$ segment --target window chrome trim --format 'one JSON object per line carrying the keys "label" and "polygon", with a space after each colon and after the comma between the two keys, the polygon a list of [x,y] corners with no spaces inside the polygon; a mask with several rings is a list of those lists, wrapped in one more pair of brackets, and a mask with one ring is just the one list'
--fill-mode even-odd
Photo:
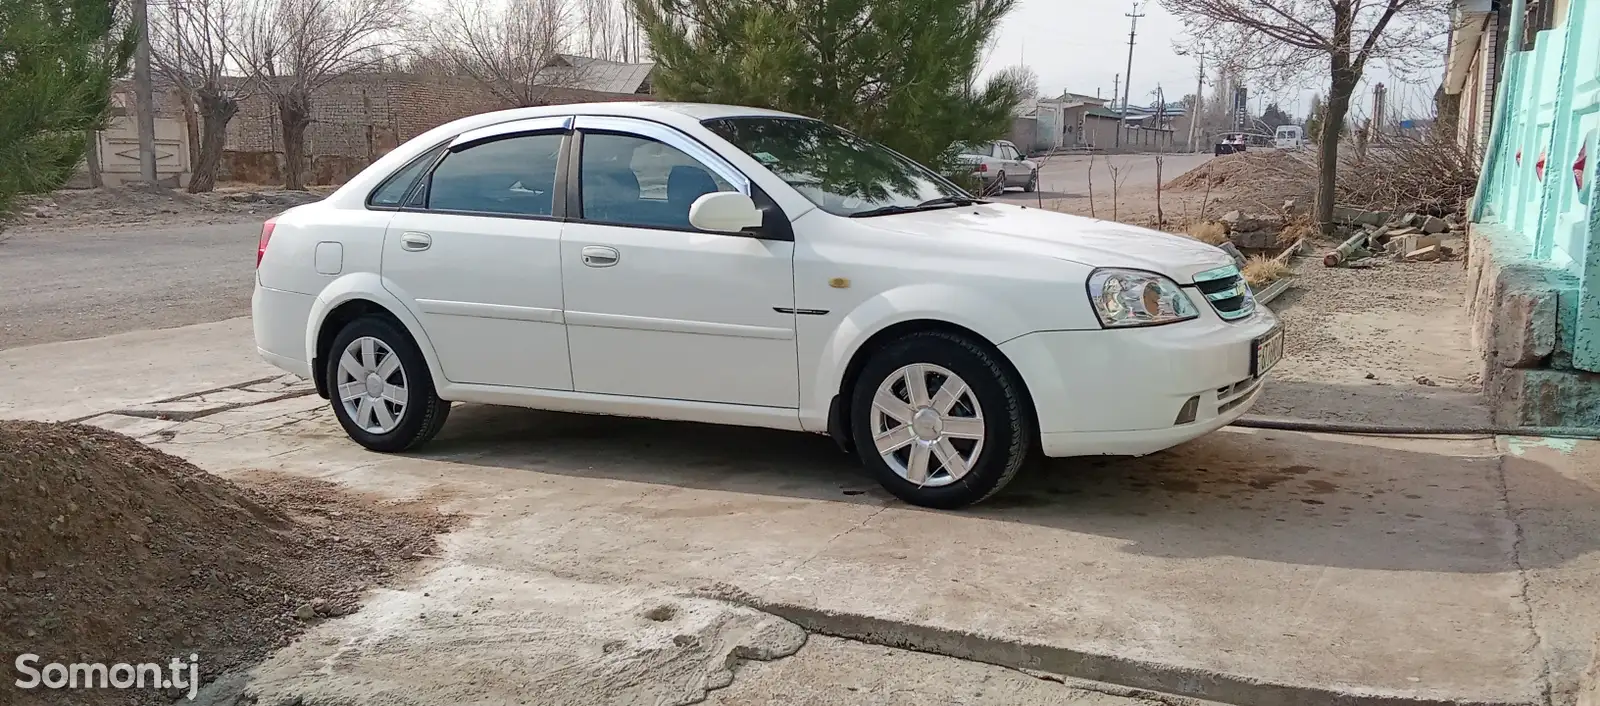
{"label": "window chrome trim", "polygon": [[751,195],[751,180],[719,154],[702,143],[680,131],[664,124],[642,119],[619,117],[583,115],[577,117],[575,127],[582,131],[609,132],[645,138],[657,141],[679,150],[702,164],[747,196]]}
{"label": "window chrome trim", "polygon": [[449,143],[451,151],[469,144],[491,138],[523,132],[568,131],[572,129],[574,116],[544,116],[495,124],[467,131],[458,135]]}

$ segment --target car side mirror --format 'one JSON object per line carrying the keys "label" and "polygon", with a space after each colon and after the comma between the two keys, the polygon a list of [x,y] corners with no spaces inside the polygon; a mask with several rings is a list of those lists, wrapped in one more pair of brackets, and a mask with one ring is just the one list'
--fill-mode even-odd
{"label": "car side mirror", "polygon": [[694,201],[689,210],[689,221],[692,226],[705,231],[737,233],[747,228],[758,227],[763,224],[763,215],[749,196],[736,192],[716,192],[702,195]]}

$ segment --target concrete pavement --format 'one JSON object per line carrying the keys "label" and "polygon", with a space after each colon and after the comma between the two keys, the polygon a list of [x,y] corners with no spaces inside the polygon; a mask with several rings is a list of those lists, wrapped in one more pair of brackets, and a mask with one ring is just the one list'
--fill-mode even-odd
{"label": "concrete pavement", "polygon": [[80,419],[141,403],[278,376],[283,373],[261,361],[255,352],[251,319],[236,318],[223,321],[165,330],[136,331],[77,342],[62,342],[0,350],[0,418],[58,421]]}
{"label": "concrete pavement", "polygon": [[[1226,431],[1146,459],[1059,462],[1023,478],[989,504],[961,513],[928,512],[895,502],[820,436],[460,405],[438,441],[413,456],[371,455],[345,439],[320,399],[302,397],[226,411],[148,433],[145,439],[225,476],[278,470],[333,480],[382,497],[430,498],[474,518],[469,527],[443,539],[444,555],[416,589],[467,574],[500,575],[460,601],[504,600],[506,579],[572,581],[576,593],[598,586],[757,609],[822,634],[1237,704],[1366,703],[1544,704],[1574,692],[1600,618],[1594,606],[1600,550],[1600,453],[1594,445],[1508,440],[1503,451],[1487,440],[1382,440],[1271,432]],[[4,414],[69,419],[88,407],[61,394],[61,409],[51,409],[51,386],[74,390],[75,369],[103,366],[105,341],[54,345],[19,402],[8,385],[0,395]],[[219,352],[243,350],[247,329],[198,328],[167,333]],[[419,641],[474,635],[465,617],[414,632]],[[252,379],[251,365],[218,357],[205,386],[227,377]],[[112,390],[173,389],[132,374]],[[334,675],[299,692],[342,682]]]}

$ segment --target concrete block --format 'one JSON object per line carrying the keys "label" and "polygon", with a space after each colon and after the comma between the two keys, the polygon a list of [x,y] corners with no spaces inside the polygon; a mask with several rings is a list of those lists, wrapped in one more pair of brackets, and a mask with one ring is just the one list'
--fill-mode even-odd
{"label": "concrete block", "polygon": [[1249,231],[1230,234],[1230,241],[1240,249],[1270,249],[1277,246],[1279,233],[1270,231]]}
{"label": "concrete block", "polygon": [[1446,232],[1452,229],[1450,224],[1443,219],[1430,216],[1425,219],[1421,227],[1423,232],[1429,234],[1437,234]]}
{"label": "concrete block", "polygon": [[1497,424],[1511,426],[1560,426],[1600,428],[1600,374],[1568,370],[1528,369],[1502,369],[1486,382],[1485,390]]}
{"label": "concrete block", "polygon": [[1534,368],[1554,351],[1556,338],[1557,296],[1555,292],[1524,291],[1506,291],[1502,288],[1494,306],[1482,310],[1479,314],[1491,317],[1488,356],[1496,366],[1510,368]]}
{"label": "concrete block", "polygon": [[1404,256],[1405,261],[1431,261],[1440,259],[1443,255],[1442,246],[1437,243],[1409,251]]}

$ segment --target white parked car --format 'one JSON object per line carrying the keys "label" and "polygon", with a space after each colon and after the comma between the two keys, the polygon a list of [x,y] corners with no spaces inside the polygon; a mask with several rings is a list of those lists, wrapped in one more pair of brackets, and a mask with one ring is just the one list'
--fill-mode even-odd
{"label": "white parked car", "polygon": [[1012,142],[1001,141],[959,145],[956,161],[969,167],[972,174],[986,190],[1003,190],[1010,187],[1022,187],[1025,192],[1035,192],[1039,185],[1038,165],[1021,154]]}
{"label": "white parked car", "polygon": [[857,454],[889,491],[913,504],[954,509],[989,497],[1006,485],[1031,456],[1145,455],[1206,434],[1244,414],[1282,351],[1282,333],[1271,313],[1257,304],[1228,254],[1198,241],[1126,225],[981,200],[903,156],[823,122],[768,110],[692,104],[611,103],[524,108],[469,117],[428,131],[381,158],[325,200],[287,211],[264,225],[259,244],[253,310],[258,351],[268,362],[315,381],[351,439],[373,450],[397,453],[433,438],[456,402],[765,427],[826,434]]}

